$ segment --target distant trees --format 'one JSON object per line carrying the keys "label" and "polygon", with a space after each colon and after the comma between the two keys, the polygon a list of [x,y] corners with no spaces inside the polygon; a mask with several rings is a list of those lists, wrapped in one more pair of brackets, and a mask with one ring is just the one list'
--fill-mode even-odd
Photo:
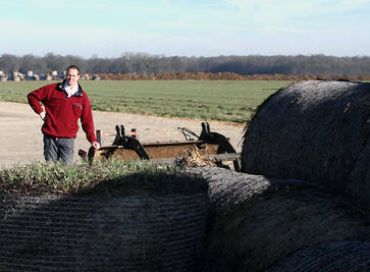
{"label": "distant trees", "polygon": [[305,55],[289,56],[278,55],[276,56],[261,56],[257,55],[245,56],[192,57],[184,57],[174,56],[168,57],[161,55],[152,55],[144,53],[126,53],[117,58],[104,58],[92,57],[88,59],[70,55],[64,56],[49,53],[42,57],[30,55],[18,56],[7,54],[0,55],[0,69],[6,73],[10,73],[14,71],[19,71],[23,73],[30,70],[40,74],[49,72],[54,70],[62,71],[70,64],[75,64],[79,66],[83,72],[97,74],[101,73],[110,74],[134,74],[143,75],[161,73],[236,73],[242,75],[273,75],[277,74],[288,75],[304,75],[313,76],[317,75],[336,76],[370,76],[370,57],[365,56],[361,57],[338,57],[322,55],[303,56]]}
{"label": "distant trees", "polygon": [[7,54],[3,54],[0,58],[0,70],[1,70],[6,73],[10,73],[14,71],[18,71],[20,67],[19,62],[19,58],[13,55]]}

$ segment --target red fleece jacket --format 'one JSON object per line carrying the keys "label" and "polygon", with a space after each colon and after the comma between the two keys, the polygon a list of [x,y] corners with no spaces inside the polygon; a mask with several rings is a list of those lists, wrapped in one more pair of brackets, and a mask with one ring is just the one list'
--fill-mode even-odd
{"label": "red fleece jacket", "polygon": [[80,86],[78,92],[74,95],[68,98],[67,94],[63,88],[64,82],[60,83],[56,83],[47,85],[40,88],[29,93],[27,97],[30,105],[35,112],[39,114],[43,111],[42,104],[45,107],[46,115],[42,129],[42,133],[52,136],[62,138],[75,138],[78,130],[78,119],[81,119],[82,127],[86,134],[88,141],[91,142],[96,141],[94,130],[94,126],[90,102],[86,93]]}

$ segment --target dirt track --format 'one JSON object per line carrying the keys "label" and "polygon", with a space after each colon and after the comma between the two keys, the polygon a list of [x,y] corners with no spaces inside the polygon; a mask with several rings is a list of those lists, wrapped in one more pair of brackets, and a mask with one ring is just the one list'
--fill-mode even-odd
{"label": "dirt track", "polygon": [[[41,128],[42,121],[32,110],[27,104],[21,104],[4,102],[0,102],[0,125],[1,129],[0,136],[0,166],[8,166],[17,163],[28,163],[34,161],[43,160],[43,148]],[[177,127],[186,127],[199,134],[201,129],[200,125],[201,121],[196,120],[167,118],[120,113],[97,112],[93,112],[95,123],[95,128],[103,130],[104,136],[104,145],[110,145],[115,137],[115,124],[123,124],[128,132],[132,128],[136,128],[139,139],[142,143],[161,141],[183,141],[184,137],[177,129]],[[244,126],[221,122],[213,121],[209,123],[212,131],[221,133],[230,138],[230,142],[239,153],[241,149],[241,144],[242,133]],[[90,146],[85,137],[84,133],[81,128],[75,142],[75,154],[79,148],[87,151]],[[77,153],[74,160],[78,160]]]}

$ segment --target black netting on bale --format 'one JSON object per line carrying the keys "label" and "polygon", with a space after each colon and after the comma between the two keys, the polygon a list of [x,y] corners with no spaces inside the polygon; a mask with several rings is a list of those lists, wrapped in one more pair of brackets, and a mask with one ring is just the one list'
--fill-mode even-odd
{"label": "black netting on bale", "polygon": [[269,272],[284,272],[288,271],[293,272],[315,272],[319,271],[332,272],[344,271],[349,272],[355,272],[370,271],[370,243],[361,241],[336,241],[334,242],[328,243],[301,250],[288,257],[280,263],[267,270]]}
{"label": "black netting on bale", "polygon": [[317,182],[334,191],[342,193],[348,191],[358,200],[365,202],[370,205],[370,144],[370,83],[341,82],[335,81],[306,81],[297,83],[279,91],[270,97],[261,105],[252,119],[245,134],[242,155],[242,171],[251,174],[262,174],[269,177],[280,178],[293,178]]}
{"label": "black netting on bale", "polygon": [[[261,176],[252,175],[216,168],[205,168],[191,170],[209,180],[210,214],[207,239],[208,239],[206,254],[206,271],[214,272],[233,271],[263,271],[272,265],[303,248],[309,248],[321,243],[337,240],[365,240],[370,241],[370,219],[366,212],[355,209],[348,204],[345,199],[323,192],[311,184],[297,180],[288,180],[268,179]],[[316,261],[325,263],[325,258]],[[367,256],[370,261],[370,251]]]}
{"label": "black netting on bale", "polygon": [[63,196],[15,196],[9,195],[0,197],[1,204],[0,215],[0,271],[196,271],[204,245],[207,205],[207,192],[204,186],[199,186],[203,188],[197,190],[193,188],[191,192],[184,193],[173,192],[156,194],[155,192],[139,194],[140,188],[133,194],[120,196],[117,192],[111,197],[101,195]]}

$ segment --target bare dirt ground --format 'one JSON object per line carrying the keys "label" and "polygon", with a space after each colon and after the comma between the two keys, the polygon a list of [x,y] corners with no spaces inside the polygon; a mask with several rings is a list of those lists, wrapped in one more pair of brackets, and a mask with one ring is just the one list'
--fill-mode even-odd
{"label": "bare dirt ground", "polygon": [[[4,102],[0,102],[0,167],[7,167],[17,163],[24,164],[36,161],[43,161],[43,150],[42,135],[41,131],[42,121],[32,110],[27,104],[23,104]],[[115,125],[119,124],[123,124],[128,133],[132,128],[136,128],[138,137],[142,143],[162,141],[184,141],[185,139],[181,132],[176,128],[181,127],[185,127],[193,131],[199,135],[201,130],[201,121],[196,120],[147,116],[123,113],[118,113],[100,112],[94,111],[95,129],[99,129],[103,131],[103,145],[110,145],[114,139],[115,133]],[[229,138],[231,143],[239,153],[241,150],[241,142],[244,126],[232,123],[212,121],[210,123],[211,131],[220,133]],[[85,136],[84,132],[80,129],[75,144],[75,161],[79,160],[77,153],[78,149],[88,150],[90,145]]]}

